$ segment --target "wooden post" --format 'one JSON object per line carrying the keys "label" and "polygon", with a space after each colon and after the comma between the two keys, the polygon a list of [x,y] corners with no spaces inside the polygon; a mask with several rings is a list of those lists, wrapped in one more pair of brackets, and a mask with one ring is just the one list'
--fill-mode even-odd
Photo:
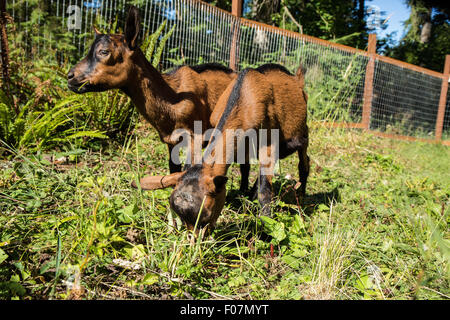
{"label": "wooden post", "polygon": [[241,17],[242,13],[243,1],[241,0],[232,0],[232,14],[238,17]]}
{"label": "wooden post", "polygon": [[242,6],[243,0],[232,0],[232,14],[238,18],[231,23],[232,41],[230,53],[230,60],[229,64],[231,69],[237,71],[238,67],[239,53],[238,55],[239,49],[239,33],[240,27],[239,29],[240,23],[239,18],[241,17],[242,11]]}
{"label": "wooden post", "polygon": [[376,34],[369,34],[368,45],[369,60],[366,69],[364,92],[363,108],[362,117],[362,124],[364,129],[370,129],[370,120],[372,104],[373,90],[373,84],[375,64],[376,44]]}
{"label": "wooden post", "polygon": [[448,87],[450,72],[450,55],[446,55],[444,70],[443,72],[444,76],[442,83],[440,98],[439,102],[439,106],[436,123],[435,136],[436,140],[442,140],[443,125],[445,113],[446,104]]}

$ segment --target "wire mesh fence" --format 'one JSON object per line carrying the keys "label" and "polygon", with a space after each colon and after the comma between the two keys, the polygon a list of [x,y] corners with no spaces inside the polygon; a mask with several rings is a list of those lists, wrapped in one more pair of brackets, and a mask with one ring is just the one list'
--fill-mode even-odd
{"label": "wire mesh fence", "polygon": [[[447,79],[445,75],[405,64],[399,64],[392,59],[386,60],[365,51],[339,45],[319,39],[239,18],[227,12],[197,0],[47,0],[43,1],[13,0],[7,3],[8,12],[15,19],[11,40],[16,47],[24,46],[29,57],[43,54],[52,55],[61,63],[73,63],[85,54],[93,38],[92,25],[100,26],[110,32],[120,32],[125,20],[128,6],[135,5],[140,9],[143,37],[154,32],[165,22],[165,31],[175,28],[165,46],[159,68],[162,72],[181,64],[193,65],[208,62],[218,62],[237,70],[258,66],[265,63],[280,63],[294,73],[301,64],[307,70],[305,79],[310,120],[351,123],[362,128],[365,91],[370,93],[369,117],[367,129],[399,135],[434,139],[442,85]],[[450,135],[450,96],[447,92],[443,126],[443,138],[448,139]],[[369,61],[371,57],[375,60],[371,90],[367,91]]]}
{"label": "wire mesh fence", "polygon": [[381,61],[377,60],[375,66],[374,89],[373,94],[370,127],[370,129],[405,135],[434,138],[435,133],[442,79]]}
{"label": "wire mesh fence", "polygon": [[445,111],[444,115],[443,128],[443,134],[442,139],[447,141],[450,140],[450,90],[448,90],[447,93]]}

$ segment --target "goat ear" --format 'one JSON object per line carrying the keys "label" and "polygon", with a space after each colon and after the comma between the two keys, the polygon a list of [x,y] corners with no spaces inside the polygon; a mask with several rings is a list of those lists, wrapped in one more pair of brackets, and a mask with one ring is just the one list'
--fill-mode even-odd
{"label": "goat ear", "polygon": [[228,180],[228,177],[224,176],[216,176],[213,178],[213,182],[216,188],[217,193],[218,192],[222,191],[225,187],[226,184]]}
{"label": "goat ear", "polygon": [[124,30],[125,38],[126,42],[131,50],[134,50],[137,46],[137,40],[140,30],[140,20],[139,13],[138,9],[134,6],[132,6],[129,11],[127,19],[125,26],[125,32]]}
{"label": "goat ear", "polygon": [[[165,176],[148,176],[141,179],[139,183],[141,187],[141,189],[146,190],[150,190],[163,189],[168,187],[172,187],[176,185],[178,181],[185,172],[178,172]],[[135,188],[139,188],[137,184],[133,179],[131,186]]]}
{"label": "goat ear", "polygon": [[93,25],[93,29],[95,33],[96,36],[103,34],[94,26],[96,25]]}

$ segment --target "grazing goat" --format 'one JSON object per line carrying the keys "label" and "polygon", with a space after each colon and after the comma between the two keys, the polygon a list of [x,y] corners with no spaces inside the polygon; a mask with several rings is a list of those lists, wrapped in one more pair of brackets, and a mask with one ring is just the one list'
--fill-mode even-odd
{"label": "grazing goat", "polygon": [[137,8],[131,7],[128,14],[124,34],[102,34],[95,29],[95,39],[86,57],[73,67],[67,75],[69,89],[77,93],[83,93],[93,91],[103,91],[116,88],[120,89],[128,95],[138,110],[153,127],[158,131],[161,141],[168,145],[169,153],[169,168],[171,173],[181,171],[181,165],[174,162],[171,154],[172,149],[179,141],[179,136],[172,135],[176,129],[187,130],[192,146],[193,138],[194,121],[201,121],[203,131],[211,127],[210,116],[217,101],[228,85],[237,76],[232,70],[218,64],[206,64],[192,67],[182,66],[166,74],[160,74],[145,57],[138,45],[137,40],[140,29],[140,20]]}
{"label": "grazing goat", "polygon": [[[165,186],[175,186],[170,198],[170,206],[180,217],[190,230],[196,225],[200,228],[207,226],[209,230],[213,229],[225,202],[226,193],[227,171],[230,164],[243,144],[248,144],[245,135],[227,135],[226,130],[258,130],[258,140],[264,132],[268,133],[267,143],[262,146],[260,142],[257,148],[260,165],[260,171],[258,179],[258,199],[262,207],[262,215],[270,215],[270,202],[272,198],[272,182],[273,170],[276,160],[284,158],[297,151],[299,159],[298,169],[301,186],[301,194],[305,194],[307,180],[309,173],[309,158],[307,154],[308,140],[307,113],[307,96],[303,89],[304,81],[302,68],[298,69],[296,75],[292,75],[284,67],[274,64],[268,64],[255,69],[244,69],[227,88],[219,100],[211,116],[211,122],[219,134],[213,135],[205,152],[202,164],[197,164],[184,171],[166,177]],[[245,162],[249,157],[249,148],[245,148]]]}

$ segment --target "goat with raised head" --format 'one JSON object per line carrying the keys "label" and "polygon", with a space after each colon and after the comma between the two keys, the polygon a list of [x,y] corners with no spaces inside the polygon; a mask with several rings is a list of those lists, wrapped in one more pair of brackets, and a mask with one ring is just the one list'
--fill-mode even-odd
{"label": "goat with raised head", "polygon": [[[214,228],[216,222],[224,205],[226,194],[227,171],[239,148],[247,142],[244,135],[226,135],[227,130],[241,130],[245,133],[249,130],[255,130],[261,140],[261,128],[268,133],[266,145],[258,143],[257,155],[260,163],[260,173],[258,179],[258,200],[262,206],[262,215],[270,215],[270,202],[272,198],[272,174],[276,159],[284,158],[297,151],[299,159],[298,167],[301,186],[301,193],[305,194],[307,180],[309,173],[309,158],[307,154],[308,140],[307,113],[307,96],[303,89],[304,83],[302,68],[299,68],[294,76],[281,65],[270,64],[254,69],[245,69],[230,84],[220,98],[211,116],[211,122],[215,127],[216,133],[211,139],[202,163],[193,166],[184,171],[166,177],[166,186],[175,186],[170,198],[170,205],[191,230],[196,225],[201,228],[206,226],[210,229]],[[245,151],[245,161],[248,161],[249,146]],[[272,134],[276,129],[277,135]]]}
{"label": "goat with raised head", "polygon": [[[217,101],[227,86],[236,76],[232,70],[218,64],[206,64],[192,67],[184,66],[166,74],[159,73],[145,57],[138,45],[138,37],[140,30],[140,20],[137,8],[131,7],[128,14],[124,34],[102,34],[95,29],[95,39],[86,57],[74,66],[67,75],[69,89],[77,93],[83,93],[91,91],[102,91],[118,88],[126,93],[140,112],[150,124],[156,128],[162,141],[168,145],[170,155],[173,147],[180,141],[173,134],[175,130],[180,129],[186,130],[190,136],[193,144],[193,137],[194,121],[201,121],[203,131],[212,127],[209,120]],[[169,157],[169,168],[171,173],[181,171],[181,165],[176,163]]]}

